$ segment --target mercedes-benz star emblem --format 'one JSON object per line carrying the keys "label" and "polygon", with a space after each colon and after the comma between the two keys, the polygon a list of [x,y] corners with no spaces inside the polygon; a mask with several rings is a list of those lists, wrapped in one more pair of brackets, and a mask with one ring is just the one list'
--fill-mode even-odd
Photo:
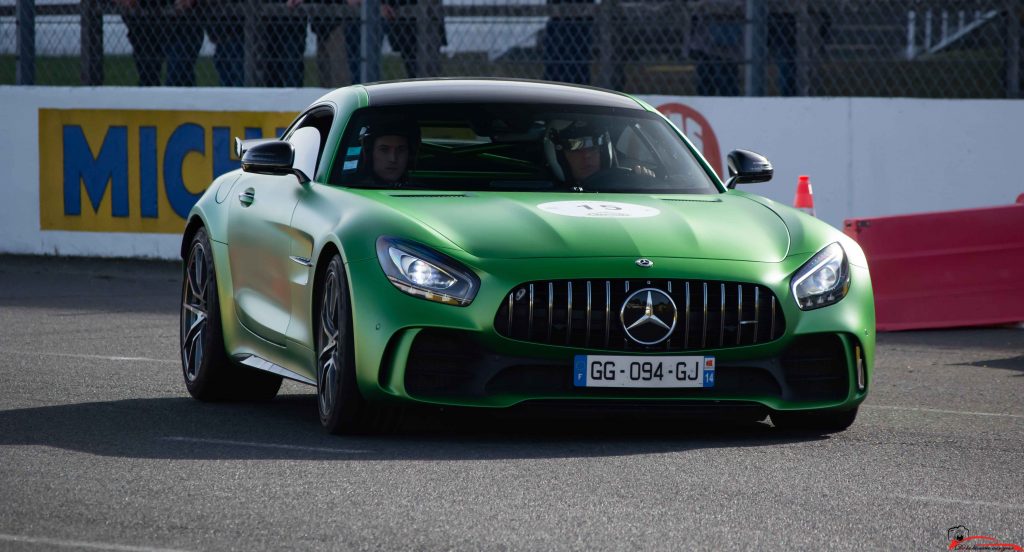
{"label": "mercedes-benz star emblem", "polygon": [[652,267],[655,263],[651,260],[646,258],[640,258],[635,261],[636,264],[641,267],[646,268]]}
{"label": "mercedes-benz star emblem", "polygon": [[661,290],[653,288],[645,288],[629,294],[620,311],[620,319],[627,335],[636,342],[643,345],[655,345],[667,339],[673,332],[676,324],[677,310],[675,303],[669,295]]}

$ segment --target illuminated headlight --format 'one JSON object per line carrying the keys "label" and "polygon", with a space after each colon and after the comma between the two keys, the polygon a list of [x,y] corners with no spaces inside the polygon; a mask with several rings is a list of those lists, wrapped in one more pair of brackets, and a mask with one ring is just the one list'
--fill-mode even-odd
{"label": "illuminated headlight", "polygon": [[479,286],[479,279],[470,270],[454,259],[420,244],[402,239],[382,236],[377,241],[376,248],[380,264],[391,283],[403,292],[420,298],[452,305],[465,306],[471,304]]}
{"label": "illuminated headlight", "polygon": [[792,280],[792,292],[801,310],[810,310],[827,306],[839,301],[848,293],[850,282],[849,267],[845,252],[839,243],[832,243],[817,253],[798,270]]}

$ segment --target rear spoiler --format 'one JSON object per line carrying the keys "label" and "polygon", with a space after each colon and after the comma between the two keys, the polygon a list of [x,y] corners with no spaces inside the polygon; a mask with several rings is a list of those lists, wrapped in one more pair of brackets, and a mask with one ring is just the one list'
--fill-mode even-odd
{"label": "rear spoiler", "polygon": [[235,153],[240,161],[242,157],[247,150],[258,144],[278,140],[274,138],[248,139],[244,140],[235,136]]}

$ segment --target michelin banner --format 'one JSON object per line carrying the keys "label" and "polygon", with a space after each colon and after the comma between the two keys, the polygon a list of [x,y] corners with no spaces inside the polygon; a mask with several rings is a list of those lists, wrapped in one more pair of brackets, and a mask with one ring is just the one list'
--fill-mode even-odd
{"label": "michelin banner", "polygon": [[143,110],[39,109],[39,157],[48,161],[40,164],[40,229],[47,230],[180,233],[190,209],[213,179],[240,166],[233,150],[233,137],[260,138],[280,135],[296,113],[291,112],[234,112]]}

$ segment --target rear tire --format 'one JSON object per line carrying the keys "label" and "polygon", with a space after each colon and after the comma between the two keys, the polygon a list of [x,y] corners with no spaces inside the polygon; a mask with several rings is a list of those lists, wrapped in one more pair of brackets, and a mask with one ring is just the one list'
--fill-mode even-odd
{"label": "rear tire", "polygon": [[858,407],[844,411],[830,410],[780,411],[772,412],[771,416],[772,424],[777,428],[783,429],[816,430],[830,432],[838,432],[848,429],[854,422],[858,413]]}
{"label": "rear tire", "polygon": [[192,239],[184,267],[180,316],[180,348],[184,381],[188,391],[193,398],[203,401],[238,400],[269,400],[276,396],[283,379],[274,374],[242,368],[234,365],[228,356],[224,346],[216,278],[210,241],[204,228],[199,228]]}

